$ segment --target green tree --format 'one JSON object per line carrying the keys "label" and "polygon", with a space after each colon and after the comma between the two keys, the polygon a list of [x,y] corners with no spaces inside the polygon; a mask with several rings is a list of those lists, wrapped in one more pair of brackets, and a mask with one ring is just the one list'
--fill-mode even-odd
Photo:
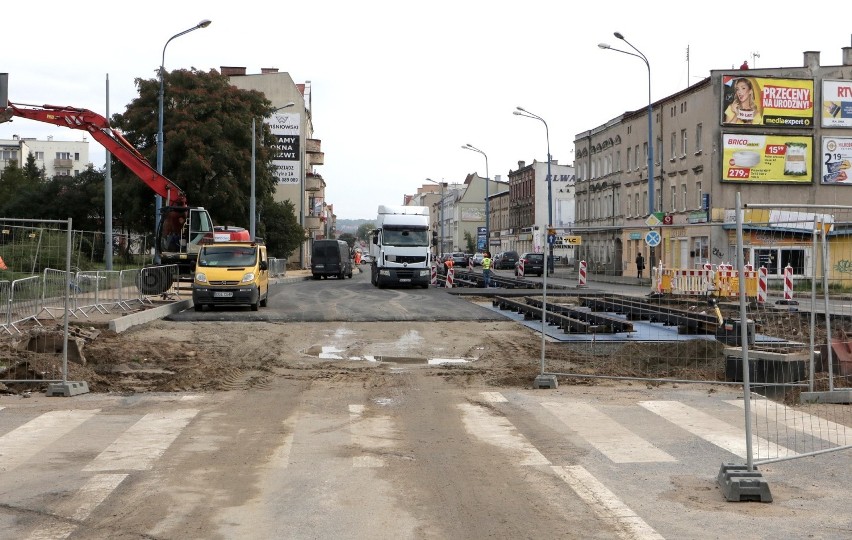
{"label": "green tree", "polygon": [[474,239],[472,235],[469,231],[464,231],[464,239],[466,247],[466,253],[475,253],[475,243]]}
{"label": "green tree", "polygon": [[360,225],[357,229],[355,235],[357,239],[366,240],[368,239],[370,230],[375,229],[375,224],[371,222],[365,223]]}
{"label": "green tree", "polygon": [[[229,79],[214,70],[204,72],[193,69],[163,73],[165,83],[163,174],[186,192],[189,206],[202,206],[210,211],[215,224],[225,224],[249,227],[248,214],[251,186],[251,119],[255,118],[257,127],[255,190],[258,201],[270,199],[276,187],[271,162],[273,139],[262,119],[274,109],[261,92],[242,90],[231,85]],[[159,79],[135,79],[139,94],[127,107],[124,113],[113,115],[112,124],[152,163],[156,163],[156,144]],[[153,230],[154,195],[125,167],[118,165],[112,171],[119,182],[129,180],[137,186],[123,188],[143,202],[128,209],[127,218],[140,230]],[[267,230],[267,235],[287,236],[288,232]],[[267,206],[267,214],[275,209]]]}
{"label": "green tree", "polygon": [[270,255],[279,258],[287,258],[304,242],[305,230],[299,223],[294,210],[294,206],[291,201],[273,202],[269,196],[269,201],[264,201],[263,210],[257,225],[258,235],[265,240]]}
{"label": "green tree", "polygon": [[340,240],[346,241],[350,248],[351,250],[354,246],[356,239],[354,235],[350,233],[343,233],[337,238]]}

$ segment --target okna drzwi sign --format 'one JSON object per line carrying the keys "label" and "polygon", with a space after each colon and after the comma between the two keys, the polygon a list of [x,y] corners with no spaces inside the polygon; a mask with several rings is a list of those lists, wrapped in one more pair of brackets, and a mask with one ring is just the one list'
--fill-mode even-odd
{"label": "okna drzwi sign", "polygon": [[300,160],[301,154],[300,113],[274,113],[270,118],[265,120],[275,140],[276,151],[272,161],[276,167],[276,176],[279,184],[299,184],[301,180],[301,164]]}

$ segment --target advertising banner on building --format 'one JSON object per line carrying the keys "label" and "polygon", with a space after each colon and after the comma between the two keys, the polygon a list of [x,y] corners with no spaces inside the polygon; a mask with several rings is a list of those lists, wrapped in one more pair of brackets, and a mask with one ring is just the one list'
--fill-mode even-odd
{"label": "advertising banner on building", "polygon": [[476,245],[478,251],[483,251],[487,249],[486,236],[486,231],[485,227],[477,227],[477,236]]}
{"label": "advertising banner on building", "polygon": [[843,81],[839,80],[824,80],[822,84],[822,127],[852,127],[852,81],[847,80]]}
{"label": "advertising banner on building", "polygon": [[822,137],[822,184],[839,184],[852,185],[852,143],[852,137]]}
{"label": "advertising banner on building", "polygon": [[762,135],[723,133],[722,138],[723,159],[722,166],[722,181],[768,183],[772,182],[787,183],[811,183],[813,178],[812,166],[813,162],[813,138],[808,136],[774,135]]}
{"label": "advertising banner on building", "polygon": [[722,85],[722,113],[721,124],[726,125],[747,125],[792,128],[812,128],[814,124],[814,83],[812,79],[763,78],[740,75],[723,75],[721,79]]}
{"label": "advertising banner on building", "polygon": [[301,180],[301,154],[300,113],[274,113],[271,117],[265,120],[275,140],[276,153],[273,158],[273,163],[276,167],[276,176],[279,184],[299,184]]}

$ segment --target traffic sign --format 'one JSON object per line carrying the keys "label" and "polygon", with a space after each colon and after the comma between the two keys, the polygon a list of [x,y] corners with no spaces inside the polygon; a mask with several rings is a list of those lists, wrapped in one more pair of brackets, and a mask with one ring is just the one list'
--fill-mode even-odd
{"label": "traffic sign", "polygon": [[650,214],[646,220],[645,222],[649,227],[653,227],[658,226],[661,222],[661,220],[654,214]]}
{"label": "traffic sign", "polygon": [[645,241],[647,245],[651,247],[655,247],[659,245],[661,241],[661,237],[659,232],[653,230],[646,233],[645,237]]}
{"label": "traffic sign", "polygon": [[548,234],[547,236],[547,240],[548,244],[552,246],[555,242],[556,236],[555,234]]}

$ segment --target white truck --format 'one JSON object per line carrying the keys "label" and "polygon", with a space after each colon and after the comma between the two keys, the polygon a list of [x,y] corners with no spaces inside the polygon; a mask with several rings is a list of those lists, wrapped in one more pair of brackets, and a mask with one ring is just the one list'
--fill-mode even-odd
{"label": "white truck", "polygon": [[436,244],[436,233],[430,229],[430,215],[429,208],[424,206],[392,206],[380,205],[378,209],[377,228],[371,231],[369,249],[372,260],[371,267],[371,281],[374,286],[379,287],[406,285],[428,287],[430,283],[432,258],[431,247]]}

